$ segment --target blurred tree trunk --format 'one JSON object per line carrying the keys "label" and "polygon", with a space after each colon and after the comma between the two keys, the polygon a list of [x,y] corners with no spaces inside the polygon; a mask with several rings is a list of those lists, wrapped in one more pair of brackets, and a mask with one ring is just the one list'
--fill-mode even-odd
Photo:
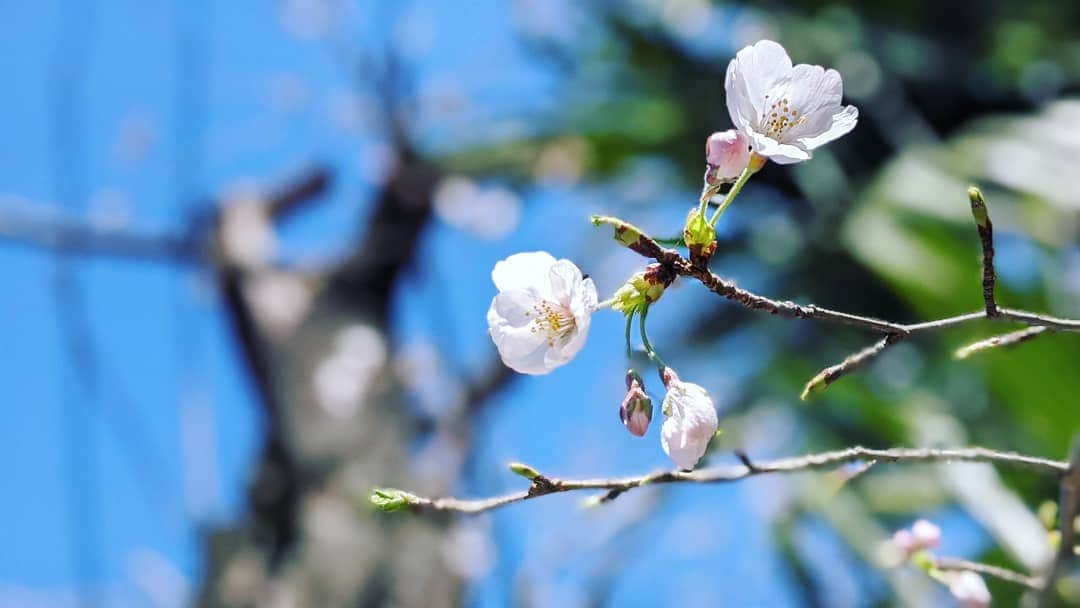
{"label": "blurred tree trunk", "polygon": [[[218,224],[219,282],[234,328],[266,411],[265,443],[251,484],[247,516],[231,528],[210,532],[207,544],[207,573],[199,604],[209,606],[448,606],[458,604],[461,583],[442,558],[445,523],[425,518],[388,518],[366,507],[371,488],[387,481],[434,495],[447,491],[457,476],[452,466],[442,479],[421,479],[409,468],[410,446],[424,426],[408,406],[390,368],[389,315],[394,282],[412,260],[431,209],[431,195],[438,175],[433,169],[406,153],[386,182],[355,251],[344,263],[326,272],[304,275],[251,262],[237,253],[252,236],[230,224],[236,205],[225,204]],[[280,193],[259,204],[264,216],[247,212],[242,221],[271,224],[298,207],[290,193]],[[328,178],[324,175],[312,193],[322,191]]]}

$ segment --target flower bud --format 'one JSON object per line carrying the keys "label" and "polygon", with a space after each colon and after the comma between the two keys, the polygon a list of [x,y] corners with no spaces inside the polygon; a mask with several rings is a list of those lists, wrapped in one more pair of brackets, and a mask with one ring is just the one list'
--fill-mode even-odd
{"label": "flower bud", "polygon": [[640,312],[645,306],[658,300],[664,292],[666,285],[671,282],[652,266],[660,265],[651,265],[646,271],[637,273],[631,277],[614,293],[612,308],[628,315],[635,312]]}
{"label": "flower bud", "polygon": [[934,549],[940,544],[941,534],[941,529],[936,525],[924,519],[919,519],[912,525],[911,532],[913,537],[919,548],[924,549]]}
{"label": "flower bud", "polygon": [[988,212],[984,197],[978,187],[970,185],[967,190],[973,216],[977,225],[984,228],[988,226],[989,220]]}
{"label": "flower bud", "polygon": [[716,251],[716,234],[714,228],[700,209],[695,207],[690,212],[687,218],[683,233],[683,239],[689,250],[691,261],[698,266],[705,267]]}
{"label": "flower bud", "polygon": [[628,370],[626,375],[627,391],[620,407],[620,418],[625,427],[634,435],[639,437],[644,436],[651,421],[653,408],[651,400],[645,392],[643,382],[640,376],[632,370]]}
{"label": "flower bud", "polygon": [[662,407],[665,418],[661,431],[661,446],[681,470],[691,470],[705,453],[717,430],[718,422],[715,406],[704,388],[696,384],[681,381],[672,368],[664,368],[662,373],[667,392]]}
{"label": "flower bud", "polygon": [[540,476],[539,472],[532,467],[526,464],[518,462],[512,462],[507,465],[510,471],[529,480],[534,480]]}
{"label": "flower bud", "polygon": [[375,488],[370,497],[370,502],[378,509],[385,512],[392,512],[402,510],[410,506],[417,497],[404,491],[392,488]]}
{"label": "flower bud", "polygon": [[902,529],[895,532],[892,538],[893,544],[908,558],[916,557],[918,553],[936,548],[940,544],[941,536],[941,529],[936,525],[925,519],[919,519],[908,529]]}
{"label": "flower bud", "polygon": [[711,134],[706,143],[706,153],[707,169],[704,180],[709,183],[735,182],[750,163],[750,148],[749,141],[745,135],[733,129]]}
{"label": "flower bud", "polygon": [[949,590],[962,608],[988,608],[991,604],[992,598],[983,578],[973,571],[966,570],[958,572],[949,572]]}
{"label": "flower bud", "polygon": [[898,530],[892,535],[892,544],[906,556],[909,556],[917,550],[917,543],[912,532],[906,528]]}

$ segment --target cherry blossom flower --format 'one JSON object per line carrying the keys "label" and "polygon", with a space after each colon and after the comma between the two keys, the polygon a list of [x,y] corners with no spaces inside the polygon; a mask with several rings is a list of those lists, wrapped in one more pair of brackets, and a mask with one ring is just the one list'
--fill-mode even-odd
{"label": "cherry blossom flower", "polygon": [[744,134],[734,129],[713,133],[706,141],[706,153],[707,169],[705,177],[707,183],[719,183],[735,181],[750,163],[750,141]]}
{"label": "cherry blossom flower", "polygon": [[941,537],[941,529],[936,525],[925,519],[919,519],[912,525],[911,530],[914,539],[920,548],[925,549],[936,549],[940,543]]}
{"label": "cherry blossom flower", "polygon": [[991,604],[992,597],[982,577],[972,571],[953,572],[949,574],[949,590],[962,608],[988,608]]}
{"label": "cherry blossom flower", "polygon": [[696,384],[681,381],[673,370],[665,367],[663,374],[667,392],[663,402],[662,409],[665,416],[661,431],[661,444],[663,449],[680,469],[691,470],[704,454],[718,427],[718,420],[715,408],[711,399],[704,388]]}
{"label": "cherry blossom flower", "polygon": [[641,377],[631,369],[627,373],[626,380],[628,389],[620,408],[620,419],[632,435],[640,437],[646,433],[652,417],[652,403],[645,391]]}
{"label": "cherry blossom flower", "polygon": [[851,131],[856,125],[859,111],[853,106],[841,106],[842,82],[840,74],[835,70],[807,64],[793,65],[784,47],[770,40],[762,40],[753,45],[743,48],[729,64],[725,81],[727,107],[733,123],[750,140],[755,154],[782,164],[792,164],[810,159],[813,150]]}
{"label": "cherry blossom flower", "polygon": [[489,332],[504,363],[519,373],[536,375],[545,374],[568,362],[580,351],[586,339],[592,314],[597,306],[597,292],[592,280],[583,276],[579,268],[568,259],[557,260],[548,252],[539,251],[515,254],[497,263],[492,272],[492,279],[499,292],[493,299],[487,314]]}
{"label": "cherry blossom flower", "polygon": [[895,532],[892,538],[892,543],[906,555],[910,556],[917,551],[934,549],[940,544],[941,530],[938,526],[925,519],[919,519],[908,529],[902,529]]}

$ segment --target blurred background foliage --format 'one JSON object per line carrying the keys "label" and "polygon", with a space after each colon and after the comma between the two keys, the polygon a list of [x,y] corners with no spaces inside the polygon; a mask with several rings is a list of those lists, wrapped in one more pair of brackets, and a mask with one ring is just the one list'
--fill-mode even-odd
{"label": "blurred background foliage", "polygon": [[[551,497],[467,521],[390,517],[365,511],[362,499],[376,483],[434,494],[486,495],[519,487],[503,463],[520,459],[558,477],[630,474],[667,465],[653,429],[644,441],[632,439],[617,422],[623,361],[620,318],[599,316],[583,357],[548,378],[513,377],[500,367],[483,329],[490,266],[513,251],[542,248],[575,260],[607,295],[644,262],[587,225],[589,212],[618,215],[661,237],[676,234],[700,187],[704,139],[728,126],[722,78],[734,51],[763,37],[781,41],[796,62],[833,66],[843,74],[846,99],[861,109],[858,128],[802,165],[765,167],[723,219],[714,271],[762,294],[906,323],[979,309],[979,243],[964,194],[969,182],[985,187],[997,236],[1000,303],[1067,317],[1080,317],[1080,128],[1080,4],[1049,1],[817,3],[813,2],[712,3],[705,0],[406,2],[315,0],[226,3],[202,1],[149,10],[121,2],[9,3],[8,50],[40,44],[45,50],[3,60],[18,84],[56,61],[52,116],[40,130],[18,126],[27,107],[5,100],[12,139],[0,165],[7,241],[41,246],[104,307],[80,322],[76,304],[32,313],[29,298],[8,312],[9,324],[66,315],[118,363],[138,357],[180,357],[180,362],[132,389],[158,439],[184,453],[214,445],[213,473],[187,489],[181,514],[125,490],[111,494],[88,472],[80,451],[103,449],[75,432],[42,440],[69,443],[67,466],[29,458],[32,475],[67,479],[66,548],[19,565],[34,537],[9,545],[1,576],[14,603],[177,605],[627,605],[635,603],[846,606],[947,603],[944,592],[919,573],[881,567],[880,542],[919,515],[945,527],[945,553],[1028,571],[1044,566],[1052,551],[1035,509],[1057,496],[1054,480],[974,465],[879,466],[845,485],[840,473],[754,480],[732,487],[672,487],[632,493],[601,509],[578,510],[574,497]],[[735,447],[761,458],[856,445],[979,445],[1062,459],[1080,424],[1080,341],[1060,334],[956,362],[954,349],[1001,330],[987,323],[909,340],[804,405],[797,398],[808,377],[877,339],[865,332],[748,312],[688,284],[671,290],[651,315],[654,338],[669,363],[716,395],[725,434],[712,460],[723,463]],[[175,352],[164,355],[119,318],[146,270],[111,260],[110,247],[37,237],[26,226],[98,226],[83,200],[104,188],[177,202],[153,212],[139,199],[100,241],[160,227],[153,248],[120,257],[155,258],[174,235],[181,268],[154,279],[167,297],[147,303],[151,325],[170,325]],[[90,29],[129,27],[134,38],[85,40],[129,80],[175,93],[119,120],[133,96],[81,76],[79,39]],[[84,538],[109,508],[143,512],[124,539]],[[50,398],[62,412],[87,383],[47,365],[6,377],[81,386]],[[50,515],[30,515],[39,488],[28,480],[4,526],[48,526]],[[121,169],[99,168],[104,146],[84,134],[99,122],[117,127]],[[46,254],[5,246],[1,262],[29,292],[49,284],[15,272]],[[280,196],[280,175],[306,163],[313,196]],[[158,486],[183,486],[191,460],[166,454]],[[209,513],[190,506],[202,483],[222,484],[223,503]],[[155,576],[122,565],[145,546],[164,559]],[[217,420],[193,449],[179,427],[210,412]],[[15,150],[59,132],[55,151],[17,159]],[[5,413],[18,423],[39,395],[27,387]],[[1021,589],[989,580],[998,605],[1015,605]],[[43,355],[77,366],[78,339]],[[19,168],[46,158],[62,169],[27,179]],[[175,47],[128,58],[162,31]],[[128,424],[112,441],[138,446],[141,430]],[[188,540],[163,540],[158,525],[179,526]],[[193,376],[208,407],[187,403]]]}

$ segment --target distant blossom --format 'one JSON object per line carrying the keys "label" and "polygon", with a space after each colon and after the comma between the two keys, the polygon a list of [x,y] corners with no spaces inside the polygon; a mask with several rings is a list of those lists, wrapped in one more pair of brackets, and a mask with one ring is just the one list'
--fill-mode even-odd
{"label": "distant blossom", "polygon": [[973,571],[950,572],[949,590],[962,608],[987,608],[991,605],[992,597],[982,577]]}

